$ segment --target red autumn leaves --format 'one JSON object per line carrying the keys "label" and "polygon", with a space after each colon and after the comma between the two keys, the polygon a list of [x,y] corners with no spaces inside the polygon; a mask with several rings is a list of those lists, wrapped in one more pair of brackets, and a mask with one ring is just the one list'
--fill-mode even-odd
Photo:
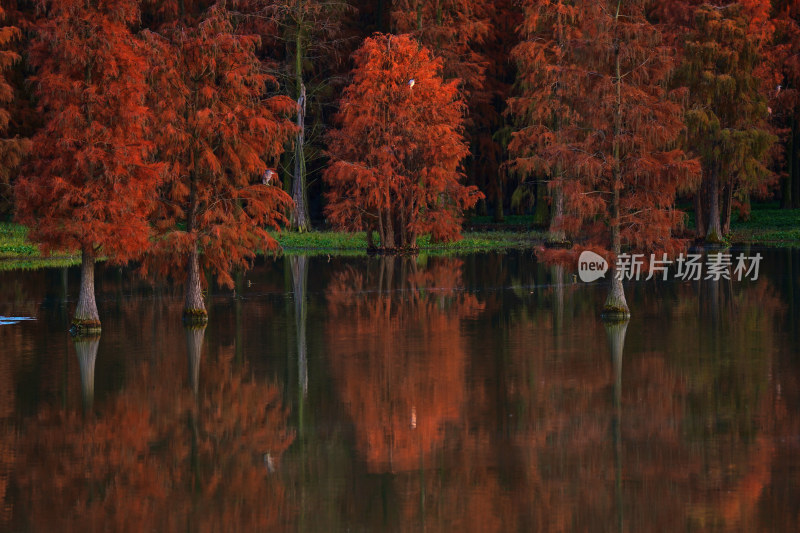
{"label": "red autumn leaves", "polygon": [[376,35],[365,42],[356,54],[352,82],[342,96],[339,118],[342,126],[330,134],[331,163],[324,176],[330,187],[327,212],[330,222],[348,229],[367,229],[368,241],[372,245],[372,232],[377,230],[382,250],[415,249],[417,236],[430,234],[434,240],[445,241],[459,238],[461,211],[473,206],[481,196],[476,187],[468,187],[461,184],[460,164],[469,151],[462,134],[464,112],[456,81],[444,82],[439,74],[442,63],[410,36]]}

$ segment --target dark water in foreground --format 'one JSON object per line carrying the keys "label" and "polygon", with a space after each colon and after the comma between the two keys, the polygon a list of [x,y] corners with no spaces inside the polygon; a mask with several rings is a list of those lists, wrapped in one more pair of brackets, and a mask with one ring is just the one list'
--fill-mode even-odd
{"label": "dark water in foreground", "polygon": [[758,282],[637,282],[626,286],[633,317],[627,327],[606,327],[596,318],[606,287],[573,282],[572,274],[536,263],[530,254],[478,255],[461,258],[393,259],[282,258],[265,262],[238,279],[237,291],[211,289],[210,322],[205,331],[182,328],[180,289],[150,287],[116,268],[101,269],[97,291],[104,332],[98,341],[74,341],[66,332],[77,292],[77,270],[0,273],[0,316],[37,320],[3,320],[0,335],[0,529],[16,531],[673,531],[798,531],[800,517],[800,251],[765,251]]}

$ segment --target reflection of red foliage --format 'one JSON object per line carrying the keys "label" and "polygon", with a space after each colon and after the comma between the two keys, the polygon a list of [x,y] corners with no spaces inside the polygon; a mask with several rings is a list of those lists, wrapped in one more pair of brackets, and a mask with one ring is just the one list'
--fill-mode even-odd
{"label": "reflection of red foliage", "polygon": [[186,373],[186,359],[179,354],[166,357],[153,368],[143,364],[125,390],[105,404],[97,416],[91,414],[86,418],[73,411],[45,407],[21,437],[20,449],[24,450],[17,479],[21,495],[17,520],[28,519],[33,530],[62,530],[169,531],[185,529],[189,523],[196,531],[217,531],[231,528],[243,531],[266,530],[279,524],[285,508],[284,490],[268,472],[265,455],[275,464],[292,439],[286,427],[287,412],[282,407],[278,388],[253,381],[246,368],[234,368],[231,356],[221,355],[218,361],[202,366],[200,390],[197,397],[175,377]]}
{"label": "reflection of red foliage", "polygon": [[[462,318],[476,312],[480,307],[474,295],[459,293],[460,261],[443,260],[422,273],[410,259],[381,258],[377,281],[379,292],[365,292],[376,290],[375,272],[368,271],[366,277],[351,271],[341,272],[332,283],[329,301],[330,334],[326,340],[333,370],[340,387],[342,398],[355,424],[357,444],[370,472],[397,472],[418,469],[430,454],[441,447],[448,422],[457,422],[461,416],[465,395],[465,346],[460,331]],[[393,283],[395,266],[408,272]]]}

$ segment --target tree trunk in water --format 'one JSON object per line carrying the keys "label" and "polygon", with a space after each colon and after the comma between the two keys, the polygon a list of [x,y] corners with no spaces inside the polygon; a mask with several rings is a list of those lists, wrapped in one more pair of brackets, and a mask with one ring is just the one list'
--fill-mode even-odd
{"label": "tree trunk in water", "polygon": [[723,242],[723,235],[720,223],[719,189],[718,172],[718,167],[715,163],[711,170],[711,176],[707,191],[708,211],[708,226],[706,234],[706,242],[714,244],[719,244]]}
{"label": "tree trunk in water", "polygon": [[733,184],[729,181],[722,187],[723,202],[721,216],[721,222],[722,234],[726,235],[730,234],[730,229],[732,209]]}
{"label": "tree trunk in water", "polygon": [[193,247],[188,259],[187,272],[187,277],[185,291],[184,320],[195,323],[206,323],[208,319],[208,314],[203,300],[199,264],[199,253],[197,243],[193,243]]}
{"label": "tree trunk in water", "polygon": [[74,340],[75,349],[77,354],[80,372],[82,394],[84,413],[89,412],[93,406],[94,388],[95,366],[100,337],[99,335],[93,335],[91,336],[79,337]]}
{"label": "tree trunk in water", "polygon": [[95,298],[95,287],[94,278],[95,258],[94,251],[91,245],[84,245],[82,251],[81,274],[81,282],[78,302],[72,323],[73,331],[78,334],[83,334],[96,333],[101,330],[101,326]]}
{"label": "tree trunk in water", "polygon": [[[296,140],[294,168],[293,191],[292,195],[294,203],[291,219],[291,226],[293,230],[303,233],[309,231],[310,225],[306,199],[306,166],[304,148],[304,126],[306,107],[306,90],[299,74],[298,76],[299,91],[297,121],[298,131]],[[300,45],[298,37],[298,47]]]}
{"label": "tree trunk in water", "polygon": [[185,328],[188,359],[188,373],[190,385],[195,395],[197,395],[199,387],[199,373],[203,343],[206,326],[202,324],[198,325],[192,325]]}

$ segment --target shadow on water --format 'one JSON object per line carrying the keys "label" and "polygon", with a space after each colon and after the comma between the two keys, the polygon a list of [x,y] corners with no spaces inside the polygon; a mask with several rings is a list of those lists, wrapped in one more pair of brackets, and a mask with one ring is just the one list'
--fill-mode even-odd
{"label": "shadow on water", "polygon": [[74,269],[0,274],[0,315],[36,318],[0,326],[0,529],[85,531],[90,529],[358,531],[599,531],[648,529],[723,531],[797,529],[800,487],[793,474],[800,466],[800,377],[797,322],[800,252],[766,250],[758,281],[634,282],[625,286],[634,317],[627,323],[602,323],[596,315],[606,295],[603,284],[579,284],[567,269],[539,264],[527,253],[471,255],[466,257],[368,258],[284,257],[235,276],[235,291],[209,287],[209,325],[193,329],[181,325],[181,288],[153,287],[120,270],[98,268],[98,305],[104,321],[103,338],[69,339],[66,330],[74,303],[66,297],[78,281]]}

